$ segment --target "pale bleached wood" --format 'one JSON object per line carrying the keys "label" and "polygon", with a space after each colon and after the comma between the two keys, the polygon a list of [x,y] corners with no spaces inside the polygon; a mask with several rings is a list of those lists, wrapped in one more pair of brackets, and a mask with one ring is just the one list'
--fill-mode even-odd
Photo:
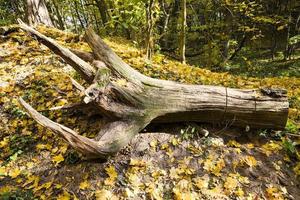
{"label": "pale bleached wood", "polygon": [[[218,123],[223,123],[225,127],[229,124],[242,127],[283,129],[286,123],[288,114],[288,100],[285,90],[259,89],[249,90],[229,88],[217,86],[195,85],[182,84],[176,82],[156,79],[148,77],[133,69],[114,53],[92,29],[86,30],[86,40],[94,52],[81,57],[87,60],[91,61],[91,56],[94,56],[93,64],[97,71],[86,62],[79,57],[75,57],[59,45],[52,40],[41,34],[25,24],[21,24],[21,28],[40,38],[40,41],[47,46],[55,53],[59,55],[78,71],[82,73],[91,84],[88,88],[84,90],[85,98],[85,102],[95,107],[94,112],[99,112],[111,122],[106,125],[93,140],[89,139],[87,140],[70,129],[62,128],[63,126],[56,123],[46,118],[39,114],[31,107],[22,100],[20,102],[36,121],[45,126],[58,133],[76,148],[91,157],[104,157],[114,154],[124,146],[130,142],[131,138],[151,122],[177,122],[188,121]],[[78,65],[77,60],[83,64]]]}

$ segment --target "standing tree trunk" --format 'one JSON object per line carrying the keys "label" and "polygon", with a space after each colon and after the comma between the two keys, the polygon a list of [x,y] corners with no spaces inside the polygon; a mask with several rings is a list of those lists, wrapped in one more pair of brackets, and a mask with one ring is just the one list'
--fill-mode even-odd
{"label": "standing tree trunk", "polygon": [[186,44],[186,25],[187,27],[186,18],[186,0],[181,0],[181,25],[180,42],[180,60],[184,65],[186,62],[185,52]]}
{"label": "standing tree trunk", "polygon": [[242,49],[244,46],[246,42],[247,38],[247,37],[246,33],[244,33],[242,38],[237,48],[236,48],[232,54],[225,62],[228,60],[233,60]]}
{"label": "standing tree trunk", "polygon": [[169,4],[165,1],[167,0],[159,0],[158,2],[161,10],[161,14],[158,21],[158,32],[160,36],[159,37],[159,41],[160,45],[164,48],[166,46],[165,43],[165,36],[168,29],[168,26],[171,9],[171,3]]}
{"label": "standing tree trunk", "polygon": [[56,1],[57,0],[53,0],[52,3],[54,7],[55,11],[55,16],[56,14],[57,21],[61,30],[64,30],[65,29],[64,22],[64,21],[62,17],[61,13],[59,9],[59,7]]}
{"label": "standing tree trunk", "polygon": [[83,0],[80,0],[80,6],[82,11],[82,15],[86,26],[89,24],[89,20],[88,16],[85,11],[86,11],[86,10]]}
{"label": "standing tree trunk", "polygon": [[96,11],[93,9],[92,16],[94,19],[94,24],[96,28],[97,32],[99,32],[100,28],[99,26],[100,24],[97,17]]}
{"label": "standing tree trunk", "polygon": [[77,17],[79,21],[82,28],[83,30],[85,27],[85,25],[83,21],[82,20],[81,15],[80,15],[77,1],[74,1],[75,11]]}
{"label": "standing tree trunk", "polygon": [[13,9],[13,10],[15,13],[15,15],[20,17],[25,18],[24,15],[27,16],[27,14],[25,10],[23,9],[26,8],[26,2],[17,0],[11,0],[9,1],[8,1]]}
{"label": "standing tree trunk", "polygon": [[277,40],[277,32],[276,28],[272,26],[272,41],[271,52],[271,56],[272,62],[275,58],[275,55],[277,51],[277,45],[278,47]]}
{"label": "standing tree trunk", "polygon": [[106,24],[108,21],[108,15],[109,17],[107,10],[108,10],[105,0],[94,0],[96,1],[96,5],[99,11],[103,25],[107,25]]}
{"label": "standing tree trunk", "polygon": [[151,60],[153,51],[153,37],[152,39],[153,32],[153,28],[154,22],[153,15],[154,1],[156,0],[149,0],[149,4],[147,1],[146,6],[146,12],[147,24],[147,28],[146,43],[146,58],[149,60]]}
{"label": "standing tree trunk", "polygon": [[34,109],[20,97],[20,103],[37,122],[53,131],[62,137],[73,147],[90,158],[105,158],[117,152],[124,146],[128,144],[135,135],[151,122],[176,122],[185,121],[208,122],[222,122],[244,127],[246,126],[262,128],[284,129],[287,120],[288,110],[288,102],[285,90],[264,89],[258,90],[253,89],[247,90],[213,86],[179,84],[181,83],[150,78],[133,69],[114,53],[90,27],[86,32],[85,38],[94,53],[73,53],[25,24],[19,20],[21,28],[27,31],[61,57],[77,71],[78,71],[90,86],[86,89],[80,86],[85,96],[82,103],[93,107],[93,111],[99,113],[110,121],[102,128],[93,140],[80,135],[74,131],[43,116]]}
{"label": "standing tree trunk", "polygon": [[74,27],[75,32],[78,33],[79,32],[77,24],[77,21],[74,13],[72,12],[71,14],[72,20]]}
{"label": "standing tree trunk", "polygon": [[289,42],[291,33],[292,19],[292,14],[290,9],[289,9],[290,11],[288,19],[288,25],[286,39],[286,43],[284,55],[284,60],[288,60],[290,58],[291,54],[291,50],[292,48]]}
{"label": "standing tree trunk", "polygon": [[44,0],[27,0],[27,4],[28,18],[29,24],[34,26],[39,24],[43,24],[49,26],[49,27],[53,27],[53,24],[50,17],[46,4]]}

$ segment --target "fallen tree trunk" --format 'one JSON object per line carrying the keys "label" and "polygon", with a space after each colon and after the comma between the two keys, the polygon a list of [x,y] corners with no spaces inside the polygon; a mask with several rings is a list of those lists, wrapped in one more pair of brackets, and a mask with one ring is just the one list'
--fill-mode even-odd
{"label": "fallen tree trunk", "polygon": [[[93,140],[81,136],[72,130],[62,125],[56,123],[38,113],[31,106],[20,98],[20,103],[37,122],[59,134],[75,148],[88,157],[100,157],[104,158],[117,152],[124,146],[140,131],[151,122],[180,122],[185,121],[221,123],[221,122],[244,127],[281,129],[285,127],[288,113],[288,102],[285,90],[260,89],[254,90],[245,90],[214,86],[180,84],[175,82],[150,78],[133,69],[112,51],[90,27],[86,32],[85,39],[93,50],[93,54],[83,53],[76,51],[70,51],[20,21],[21,28],[31,34],[55,53],[59,55],[76,70],[77,70],[90,85],[87,89],[83,88],[85,95],[83,102],[94,106],[98,112],[110,121],[98,134]],[[91,57],[95,60],[91,63]]]}

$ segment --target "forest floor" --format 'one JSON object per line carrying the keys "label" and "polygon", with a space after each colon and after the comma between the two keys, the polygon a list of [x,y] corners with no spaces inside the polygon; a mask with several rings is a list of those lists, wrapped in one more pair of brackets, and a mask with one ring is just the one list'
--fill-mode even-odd
{"label": "forest floor", "polygon": [[[151,64],[145,62],[143,52],[133,46],[131,42],[121,38],[106,38],[105,41],[130,65],[146,75],[157,78],[179,81],[184,83],[218,85],[239,88],[279,87],[287,89],[290,103],[289,119],[286,129],[282,131],[266,130],[252,130],[250,126],[239,130],[230,126],[230,121],[226,127],[216,124],[212,125],[195,123],[151,125],[134,138],[132,142],[117,154],[106,161],[96,160],[88,161],[83,158],[52,132],[43,128],[25,114],[16,99],[21,96],[35,108],[46,116],[77,131],[88,137],[93,137],[101,127],[101,116],[86,116],[79,111],[65,110],[50,111],[50,108],[80,101],[80,93],[71,85],[70,76],[84,84],[78,75],[58,57],[21,30],[0,38],[0,199],[58,199],[62,200],[75,199],[245,199],[249,200],[268,199],[300,199],[300,156],[299,152],[300,138],[299,130],[300,114],[300,78],[289,76],[283,76],[264,78],[252,78],[224,73],[215,73],[208,70],[181,64],[160,54],[155,55]],[[42,27],[38,30],[67,47],[88,51],[89,47],[76,35]]]}

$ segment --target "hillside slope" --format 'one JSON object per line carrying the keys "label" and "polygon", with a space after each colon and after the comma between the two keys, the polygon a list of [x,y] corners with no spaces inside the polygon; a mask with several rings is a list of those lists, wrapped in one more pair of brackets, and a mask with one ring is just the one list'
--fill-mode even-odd
{"label": "hillside slope", "polygon": [[[126,62],[146,75],[157,78],[195,84],[221,85],[241,88],[282,87],[288,90],[290,105],[289,121],[285,131],[260,130],[236,129],[230,126],[230,122],[225,126],[193,123],[149,126],[117,155],[105,161],[86,161],[52,132],[43,128],[26,115],[17,102],[17,98],[21,96],[35,108],[48,117],[89,137],[93,137],[102,125],[101,116],[86,116],[77,110],[49,110],[51,108],[80,101],[80,93],[71,85],[70,76],[83,83],[79,76],[59,58],[21,30],[0,38],[0,115],[1,120],[0,133],[0,198],[19,197],[26,199],[86,199],[275,199],[299,199],[300,195],[300,156],[297,150],[299,144],[300,100],[300,78],[280,77],[260,79],[235,76],[225,73],[214,73],[208,70],[182,64],[158,53],[154,56],[152,64],[145,62],[142,50],[135,48],[131,42],[120,38],[106,38],[105,40]],[[39,31],[68,47],[88,51],[89,47],[79,36],[39,26]]]}

